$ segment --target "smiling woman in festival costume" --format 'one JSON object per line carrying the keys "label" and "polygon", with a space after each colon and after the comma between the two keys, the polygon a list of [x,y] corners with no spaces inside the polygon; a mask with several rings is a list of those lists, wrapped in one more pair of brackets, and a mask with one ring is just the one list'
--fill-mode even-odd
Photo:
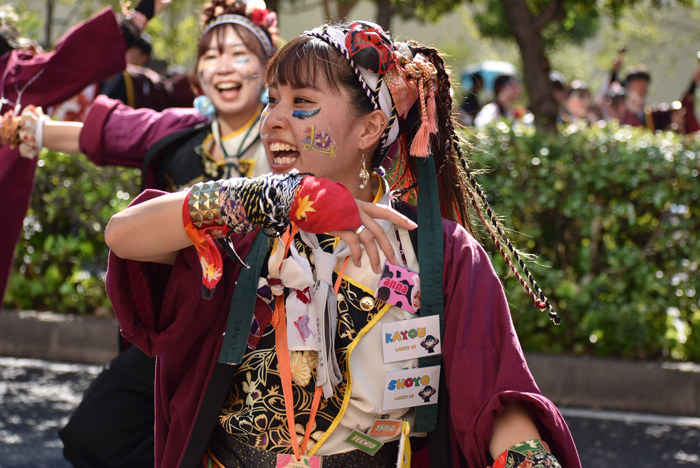
{"label": "smiling woman in festival costume", "polygon": [[252,0],[247,3],[231,0],[215,0],[205,5],[202,17],[203,29],[197,51],[197,64],[193,76],[193,86],[199,96],[195,101],[195,109],[169,109],[159,113],[148,109],[135,110],[115,100],[100,95],[92,105],[84,123],[52,122],[36,112],[25,115],[21,131],[22,148],[26,157],[35,157],[41,146],[69,153],[84,153],[97,165],[113,165],[144,168],[143,187],[175,191],[201,181],[242,176],[258,176],[270,171],[258,133],[264,86],[263,73],[268,60],[276,51],[279,40],[276,34],[277,14],[268,12],[263,0]]}
{"label": "smiling woman in festival costume", "polygon": [[[261,134],[274,175],[196,184],[191,190],[167,195],[147,191],[111,220],[105,236],[112,250],[107,287],[125,337],[158,359],[156,383],[156,466],[255,467],[312,466],[334,467],[451,466],[551,466],[580,467],[576,449],[562,416],[539,391],[526,366],[512,323],[502,287],[483,249],[470,234],[469,204],[503,252],[516,256],[470,172],[454,127],[449,78],[437,49],[394,42],[377,25],[359,22],[348,27],[326,26],[309,32],[284,46],[268,65],[269,103],[262,116]],[[382,179],[381,163],[395,151],[403,194],[417,189],[417,226],[391,207],[416,218],[416,209],[403,204]],[[518,275],[538,305],[559,320],[539,288],[525,270],[528,282]],[[434,354],[416,345],[429,334],[435,338]],[[417,289],[421,291],[420,309],[415,311],[409,298]],[[376,299],[379,284],[390,291]]]}

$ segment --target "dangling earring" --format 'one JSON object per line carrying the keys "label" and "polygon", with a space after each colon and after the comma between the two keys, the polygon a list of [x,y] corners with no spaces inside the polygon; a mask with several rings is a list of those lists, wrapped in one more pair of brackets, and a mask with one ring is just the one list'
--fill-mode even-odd
{"label": "dangling earring", "polygon": [[359,175],[361,180],[359,187],[362,191],[363,190],[365,189],[369,181],[370,175],[366,169],[365,159],[364,154],[364,148],[362,145],[362,168]]}

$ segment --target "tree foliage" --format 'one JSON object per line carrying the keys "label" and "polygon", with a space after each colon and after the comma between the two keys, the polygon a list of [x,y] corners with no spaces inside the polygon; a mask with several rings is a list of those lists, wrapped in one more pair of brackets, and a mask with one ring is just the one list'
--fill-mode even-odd
{"label": "tree foliage", "polygon": [[108,249],[104,241],[104,228],[112,215],[125,208],[138,191],[140,178],[137,171],[120,168],[98,168],[81,155],[70,155],[44,150],[40,157],[31,205],[24,222],[24,232],[16,251],[14,268],[4,299],[5,307],[16,309],[33,309],[63,312],[93,313],[112,309],[105,292],[105,277]]}
{"label": "tree foliage", "polygon": [[[554,131],[558,108],[549,79],[550,67],[547,48],[557,43],[580,43],[597,32],[602,16],[609,16],[615,21],[629,8],[639,5],[645,5],[649,8],[660,8],[670,4],[663,0],[602,0],[594,2],[586,0],[468,0],[477,7],[474,20],[485,37],[513,38],[520,48],[525,82],[531,101],[530,106],[539,129]],[[692,4],[692,0],[680,0],[674,4],[689,6]]]}
{"label": "tree foliage", "polygon": [[[698,248],[700,225],[700,141],[670,133],[653,134],[643,129],[610,125],[600,127],[568,126],[552,136],[500,122],[475,135],[474,142],[483,151],[475,157],[478,166],[493,168],[492,172],[480,178],[496,212],[506,216],[504,220],[516,245],[539,255],[538,264],[532,266],[535,277],[563,319],[561,327],[552,325],[545,314],[539,312],[512,276],[505,281],[517,330],[525,349],[543,352],[563,352],[625,358],[666,358],[700,360],[700,252]],[[496,252],[493,258],[499,272],[508,272]]]}

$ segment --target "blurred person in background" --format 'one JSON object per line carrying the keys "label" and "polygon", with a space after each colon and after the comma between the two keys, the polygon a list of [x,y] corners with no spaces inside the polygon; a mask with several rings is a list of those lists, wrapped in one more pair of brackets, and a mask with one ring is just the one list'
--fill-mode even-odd
{"label": "blurred person in background", "polygon": [[627,92],[625,88],[618,83],[614,83],[612,86],[608,87],[607,93],[603,100],[603,104],[601,107],[606,121],[611,121],[615,120],[622,124],[623,124],[628,117],[629,112],[626,104],[627,98]]}
{"label": "blurred person in background", "polygon": [[188,75],[184,73],[177,73],[170,76],[164,76],[151,69],[146,67],[152,57],[152,48],[144,34],[127,52],[127,66],[124,71],[101,83],[99,94],[103,94],[112,99],[117,99],[134,109],[147,108],[159,111],[169,108],[180,108],[191,107],[195,95],[190,84]]}
{"label": "blurred person in background", "polygon": [[570,122],[585,121],[590,123],[598,120],[598,116],[593,109],[593,100],[587,83],[580,80],[574,80],[571,84],[567,92],[567,97],[564,105]]}
{"label": "blurred person in background", "polygon": [[476,116],[481,108],[478,98],[478,94],[483,88],[483,79],[480,73],[472,73],[473,86],[466,93],[460,109],[460,118],[463,124],[469,126],[473,125]]}
{"label": "blurred person in background", "polygon": [[501,118],[514,119],[521,117],[514,107],[521,94],[521,86],[519,81],[516,77],[509,75],[501,75],[496,78],[494,85],[495,100],[482,108],[477,115],[474,121],[475,127],[482,127],[492,122]]}
{"label": "blurred person in background", "polygon": [[566,122],[566,113],[565,104],[568,86],[566,79],[563,74],[557,71],[551,71],[549,76],[554,92],[554,96],[558,106],[557,124],[558,123]]}
{"label": "blurred person in background", "polygon": [[651,131],[662,130],[671,130],[680,133],[686,133],[686,110],[678,100],[671,103],[664,103],[646,107],[645,116],[646,127]]}
{"label": "blurred person in background", "polygon": [[643,126],[646,124],[645,109],[645,103],[649,85],[651,81],[651,76],[648,70],[645,66],[640,66],[631,70],[627,75],[624,81],[624,86],[627,92],[627,106],[629,113],[626,124],[634,126]]}
{"label": "blurred person in background", "polygon": [[700,52],[698,52],[697,57],[699,61],[698,65],[694,71],[692,76],[691,83],[682,97],[681,102],[682,106],[685,111],[685,133],[694,133],[700,131],[700,124],[695,113],[695,96],[698,85],[700,85]]}

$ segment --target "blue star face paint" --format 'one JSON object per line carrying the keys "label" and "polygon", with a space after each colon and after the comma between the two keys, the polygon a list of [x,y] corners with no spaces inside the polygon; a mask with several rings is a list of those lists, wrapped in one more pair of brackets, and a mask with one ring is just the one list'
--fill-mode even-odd
{"label": "blue star face paint", "polygon": [[292,117],[302,120],[305,120],[312,117],[316,116],[321,110],[321,107],[310,111],[298,110],[292,112]]}

